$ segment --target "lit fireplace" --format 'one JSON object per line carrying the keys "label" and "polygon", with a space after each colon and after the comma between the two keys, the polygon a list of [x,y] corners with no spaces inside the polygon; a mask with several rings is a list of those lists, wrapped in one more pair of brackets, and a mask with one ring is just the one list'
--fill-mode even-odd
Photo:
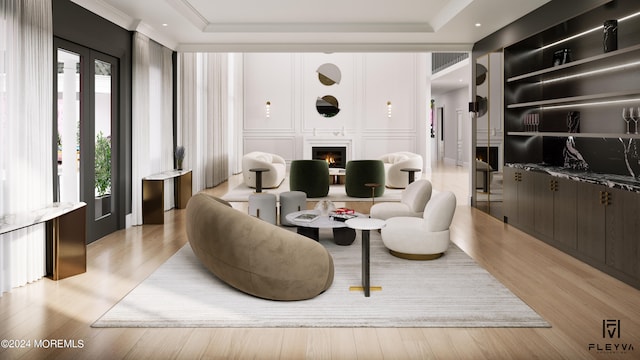
{"label": "lit fireplace", "polygon": [[346,168],[346,147],[312,147],[312,159],[319,160],[325,160],[330,168]]}
{"label": "lit fireplace", "polygon": [[330,154],[329,154],[325,156],[325,161],[328,163],[329,167],[333,167],[335,163],[335,161],[334,157]]}
{"label": "lit fireplace", "polygon": [[487,147],[478,146],[476,149],[476,159],[488,163],[494,169],[498,169],[498,155],[499,147],[489,147],[489,152],[487,152]]}

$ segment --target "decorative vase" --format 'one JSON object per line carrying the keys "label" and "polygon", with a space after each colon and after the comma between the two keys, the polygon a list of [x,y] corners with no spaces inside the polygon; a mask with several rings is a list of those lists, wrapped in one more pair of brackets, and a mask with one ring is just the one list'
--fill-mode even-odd
{"label": "decorative vase", "polygon": [[571,50],[572,49],[566,48],[558,50],[554,52],[553,61],[553,66],[557,66],[559,65],[566,64],[572,61],[572,57]]}
{"label": "decorative vase", "polygon": [[618,41],[617,36],[618,24],[617,20],[608,20],[604,22],[603,29],[604,33],[603,42],[604,53],[608,52],[613,51],[618,49]]}
{"label": "decorative vase", "polygon": [[183,146],[177,146],[175,150],[174,155],[175,157],[177,170],[181,170],[183,169],[182,165],[185,157],[185,147]]}
{"label": "decorative vase", "polygon": [[322,216],[326,216],[331,212],[335,211],[336,209],[335,205],[331,201],[327,200],[320,200],[314,208],[314,210],[319,211]]}

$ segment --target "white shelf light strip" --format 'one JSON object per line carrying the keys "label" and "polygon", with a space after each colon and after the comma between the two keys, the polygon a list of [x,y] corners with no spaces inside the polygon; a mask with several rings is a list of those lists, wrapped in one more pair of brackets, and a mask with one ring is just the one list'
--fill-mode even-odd
{"label": "white shelf light strip", "polygon": [[[544,46],[540,48],[539,49],[539,50],[543,50],[547,48],[555,46],[571,40],[591,33],[595,31],[597,31],[603,29],[603,25],[594,28],[575,35],[569,37],[550,44]],[[618,19],[618,23],[623,22],[632,18],[640,15],[640,11],[636,13],[632,14],[622,18]]]}
{"label": "white shelf light strip", "polygon": [[585,72],[577,74],[540,81],[540,83],[545,84],[576,78],[582,77],[608,72],[612,72],[618,70],[622,70],[630,68],[636,66],[640,65],[640,61],[636,61],[638,62],[634,62],[606,68],[590,71]]}
{"label": "white shelf light strip", "polygon": [[612,100],[595,102],[581,103],[575,103],[563,105],[541,106],[540,109],[542,110],[561,109],[566,108],[585,107],[589,106],[608,105],[625,103],[636,102],[640,102],[640,98],[634,98],[632,99],[626,99]]}

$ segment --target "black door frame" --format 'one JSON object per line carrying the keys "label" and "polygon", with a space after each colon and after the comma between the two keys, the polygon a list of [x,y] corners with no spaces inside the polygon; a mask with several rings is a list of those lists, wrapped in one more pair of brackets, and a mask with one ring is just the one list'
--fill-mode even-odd
{"label": "black door frame", "polygon": [[[54,62],[53,115],[54,143],[53,158],[54,174],[57,174],[57,122],[58,106],[57,55],[58,49],[65,49],[80,55],[80,135],[80,201],[87,203],[86,219],[87,243],[90,243],[104,236],[117,230],[124,217],[124,205],[122,201],[120,182],[120,152],[122,144],[119,131],[120,121],[120,98],[119,94],[120,68],[118,58],[105,54],[54,36]],[[110,63],[112,67],[111,86],[111,163],[112,178],[111,185],[111,214],[96,219],[95,213],[95,127],[95,59]],[[59,201],[58,194],[59,185],[58,177],[54,176],[54,191],[55,201]]]}

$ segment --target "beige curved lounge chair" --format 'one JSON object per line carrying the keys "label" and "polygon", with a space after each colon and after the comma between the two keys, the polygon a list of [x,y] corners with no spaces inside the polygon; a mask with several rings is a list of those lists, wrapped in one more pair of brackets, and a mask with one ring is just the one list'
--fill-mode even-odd
{"label": "beige curved lounge chair", "polygon": [[205,267],[221,280],[239,290],[257,297],[274,300],[300,300],[312,298],[327,290],[332,283],[334,275],[333,259],[324,247],[316,241],[250,216],[231,207],[224,201],[203,193],[198,193],[188,201],[186,212],[186,229],[189,242],[195,254]]}

